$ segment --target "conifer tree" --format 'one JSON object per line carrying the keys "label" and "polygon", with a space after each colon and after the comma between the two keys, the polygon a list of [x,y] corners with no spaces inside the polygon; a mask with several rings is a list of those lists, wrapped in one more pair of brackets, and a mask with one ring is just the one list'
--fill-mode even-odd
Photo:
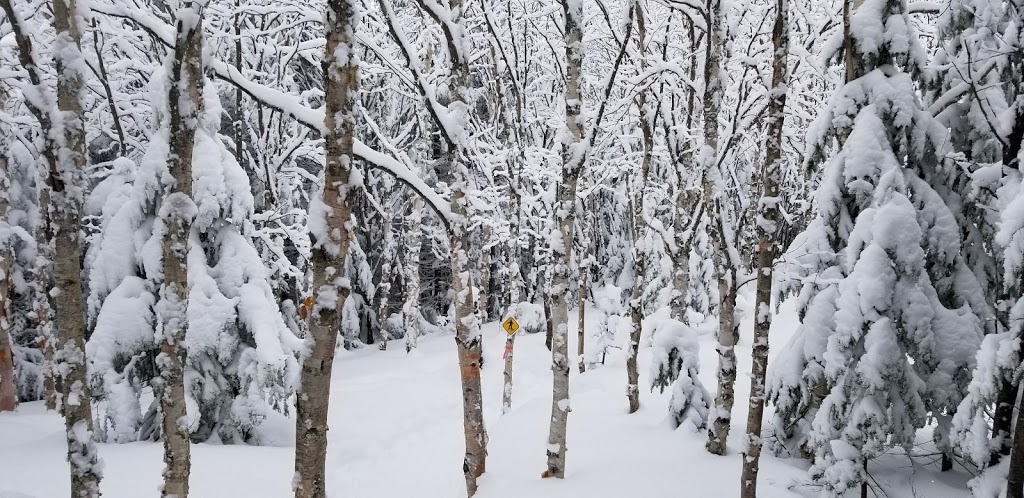
{"label": "conifer tree", "polygon": [[844,4],[844,42],[840,51],[846,67],[846,84],[836,92],[812,134],[810,165],[824,165],[824,175],[815,200],[816,216],[790,253],[802,282],[802,325],[777,364],[770,394],[786,424],[809,430],[809,444],[816,458],[811,473],[829,495],[837,496],[858,488],[866,491],[868,462],[892,447],[910,448],[928,413],[949,417],[959,401],[956,389],[973,366],[973,354],[981,338],[988,313],[979,284],[963,258],[955,210],[930,182],[942,182],[951,163],[943,127],[923,108],[915,89],[915,78],[920,78],[926,60],[909,20],[904,0],[867,0]]}

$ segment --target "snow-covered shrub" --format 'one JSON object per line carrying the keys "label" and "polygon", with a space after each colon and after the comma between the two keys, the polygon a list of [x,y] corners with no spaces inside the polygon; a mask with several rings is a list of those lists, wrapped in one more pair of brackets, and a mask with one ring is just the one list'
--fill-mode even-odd
{"label": "snow-covered shrub", "polygon": [[666,387],[671,386],[672,392],[669,407],[669,411],[675,427],[688,423],[695,430],[703,429],[706,425],[712,398],[699,379],[699,351],[698,334],[691,328],[676,320],[664,319],[654,327],[651,367],[652,390],[657,387],[662,393]]}
{"label": "snow-covered shrub", "polygon": [[534,334],[546,331],[546,319],[543,305],[535,303],[523,302],[511,304],[506,311],[502,318],[503,321],[512,316],[520,325],[520,329],[519,333]]}

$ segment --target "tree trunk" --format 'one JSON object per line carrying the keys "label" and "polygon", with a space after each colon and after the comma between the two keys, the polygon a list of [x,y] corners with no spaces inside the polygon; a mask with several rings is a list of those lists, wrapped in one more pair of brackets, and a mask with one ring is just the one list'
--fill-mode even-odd
{"label": "tree trunk", "polygon": [[514,344],[515,334],[511,334],[507,336],[503,357],[504,362],[503,381],[503,393],[502,414],[506,414],[511,411],[513,380],[513,364]]}
{"label": "tree trunk", "polygon": [[[13,252],[8,245],[10,241],[5,239],[0,239],[0,412],[14,410],[17,403],[17,393],[13,355],[13,351],[10,334],[11,316],[11,300],[13,287],[10,282],[12,266]],[[10,191],[10,183],[7,170],[8,166],[6,151],[0,149],[0,219],[9,220],[8,213],[8,200],[7,196]],[[0,88],[0,109],[4,102],[4,91]]]}
{"label": "tree trunk", "polygon": [[11,268],[10,260],[13,255],[3,243],[0,247],[0,412],[14,410],[17,404],[17,393],[12,343],[9,333],[9,326],[11,322],[9,314],[10,310],[9,299],[11,288],[8,277]]}
{"label": "tree trunk", "polygon": [[[0,331],[0,412],[7,411],[13,411],[17,405],[17,397],[12,346],[7,328],[2,328]],[[4,282],[0,284],[0,292],[9,292],[9,287],[4,278]],[[5,320],[9,317],[4,316],[0,316],[0,320]]]}
{"label": "tree trunk", "polygon": [[[586,369],[585,352],[585,312],[587,299],[588,273],[589,265],[581,264],[579,271],[580,273],[579,283],[577,331],[578,341],[577,349],[578,355],[578,368],[580,373],[584,373]],[[589,256],[583,253],[580,259],[584,259]]]}
{"label": "tree trunk", "polygon": [[548,318],[546,323],[545,338],[545,346],[550,352],[552,349],[552,342],[554,331],[553,323],[551,318],[552,316],[550,298],[545,291],[541,296],[543,300],[544,316]]}
{"label": "tree trunk", "polygon": [[376,292],[380,293],[377,317],[379,350],[387,350],[387,344],[390,338],[387,321],[389,317],[389,297],[391,285],[391,279],[392,267],[390,259],[392,257],[394,249],[394,240],[391,229],[392,222],[390,212],[383,226],[384,234],[381,268],[381,278],[380,283],[377,287]]}
{"label": "tree trunk", "polygon": [[[486,470],[487,436],[484,424],[480,371],[482,364],[482,339],[476,315],[469,250],[470,244],[468,201],[466,197],[471,175],[464,153],[466,144],[453,141],[449,143],[446,160],[453,179],[450,206],[454,219],[450,225],[450,239],[452,274],[452,289],[455,294],[455,331],[462,388],[465,450],[463,467],[468,496],[472,497],[477,492],[477,480]],[[472,118],[466,107],[471,104],[470,95],[475,91],[470,84],[470,54],[464,51],[470,45],[466,38],[465,7],[462,0],[450,0],[451,22],[459,28],[459,32],[449,34],[448,42],[452,68],[451,72],[452,100],[449,109],[461,109],[460,118],[467,121]]]}
{"label": "tree trunk", "polygon": [[1017,395],[1016,406],[1016,410],[1017,414],[1015,426],[1013,432],[1013,439],[1008,470],[1008,474],[1006,498],[1024,498],[1024,395],[1018,394],[1019,387],[1013,390]]}
{"label": "tree trunk", "polygon": [[173,179],[160,208],[160,216],[164,224],[162,264],[164,281],[161,286],[157,313],[163,331],[159,341],[161,351],[158,365],[161,384],[159,391],[165,464],[162,497],[184,498],[189,494],[190,458],[190,435],[185,404],[184,365],[187,352],[184,343],[188,327],[188,257],[190,232],[196,209],[192,196],[192,166],[196,127],[202,111],[203,77],[202,46],[203,42],[202,13],[203,5],[191,1],[182,5],[176,15],[176,43],[171,64],[168,103],[170,149],[168,157],[168,170]]}
{"label": "tree trunk", "polygon": [[51,284],[51,269],[52,261],[49,243],[47,239],[50,225],[49,219],[49,186],[43,186],[39,194],[40,208],[39,225],[34,234],[36,242],[35,281],[33,287],[34,296],[33,301],[33,312],[36,318],[37,340],[44,356],[43,381],[45,397],[45,405],[48,412],[57,410],[58,392],[62,391],[61,385],[54,366],[54,353],[55,339],[52,328],[52,321],[53,311],[47,291]]}
{"label": "tree trunk", "polygon": [[[490,320],[489,303],[492,282],[491,273],[491,249],[485,249],[481,251],[481,258],[478,272],[479,280],[479,285],[477,289],[477,303],[476,307],[482,322],[486,322]],[[485,228],[482,231],[481,238],[485,241],[489,239],[489,230]]]}
{"label": "tree trunk", "polygon": [[1011,434],[1014,410],[1014,404],[1017,392],[1015,386],[1009,381],[1004,379],[997,398],[993,418],[992,438],[996,443],[996,447],[991,453],[989,465],[996,466],[1004,456],[1010,455],[1011,449]]}
{"label": "tree trunk", "polygon": [[782,144],[788,83],[788,0],[777,0],[773,39],[774,56],[772,82],[768,113],[768,134],[762,192],[757,229],[759,237],[757,261],[757,273],[753,344],[752,349],[752,373],[747,424],[747,442],[742,465],[741,484],[741,498],[757,498],[757,481],[762,443],[761,435],[766,395],[765,387],[769,348],[769,333],[772,319],[771,302],[774,262],[778,249],[776,235],[778,227],[780,194],[779,189],[783,157]]}
{"label": "tree trunk", "polygon": [[[633,202],[633,241],[632,254],[634,266],[634,283],[630,305],[630,310],[632,325],[627,353],[626,367],[627,371],[627,395],[630,414],[639,410],[639,394],[637,356],[642,333],[643,309],[642,299],[646,275],[645,255],[643,242],[646,225],[643,215],[645,197],[649,172],[653,154],[653,137],[650,123],[648,119],[646,105],[646,89],[637,96],[644,150],[636,197]],[[642,55],[645,48],[646,29],[642,6],[636,2],[635,9],[637,20],[638,48]],[[639,71],[642,73],[647,65],[641,62]]]}
{"label": "tree trunk", "polygon": [[[673,259],[673,290],[671,306],[673,316],[685,324],[688,320],[686,312],[688,307],[686,296],[689,285],[689,260],[691,245],[685,238],[687,222],[687,212],[692,214],[691,205],[692,201],[686,189],[688,172],[686,168],[691,166],[692,155],[687,145],[682,153],[683,160],[676,166],[677,179],[676,208],[673,218],[673,228],[676,240],[676,249]],[[687,86],[685,131],[693,129],[695,88]],[[688,72],[689,81],[696,81],[697,57],[691,57]],[[691,20],[688,27],[688,38],[690,46],[694,51],[696,47],[695,28]]]}
{"label": "tree trunk", "polygon": [[[518,263],[520,256],[519,238],[522,221],[521,206],[521,201],[519,193],[519,177],[515,164],[510,163],[510,194],[512,201],[512,206],[515,213],[512,218],[510,240],[511,262],[509,266],[510,279],[509,292],[509,308],[516,306],[521,302],[524,284]],[[515,334],[507,336],[504,354],[503,387],[502,414],[509,413],[511,409],[513,385],[513,362]]]}
{"label": "tree trunk", "polygon": [[725,234],[720,223],[714,223],[716,218],[725,215],[721,210],[717,183],[721,181],[718,165],[718,123],[722,85],[720,76],[721,38],[720,0],[708,0],[707,6],[710,30],[706,44],[704,76],[705,86],[703,101],[703,120],[705,144],[700,152],[700,160],[703,170],[704,215],[713,222],[709,224],[721,300],[718,333],[719,344],[717,349],[719,356],[718,389],[712,413],[707,450],[714,454],[724,454],[731,422],[731,411],[734,399],[734,387],[736,371],[735,352],[734,348],[737,338],[734,321],[735,293],[735,270],[728,254],[723,254]]}
{"label": "tree trunk", "polygon": [[557,196],[555,209],[559,243],[554,248],[554,274],[550,291],[551,311],[547,318],[552,329],[551,343],[553,384],[550,426],[547,448],[547,469],[544,473],[545,477],[563,478],[565,469],[567,420],[570,409],[569,392],[568,323],[570,266],[573,243],[576,201],[576,186],[585,156],[581,110],[580,77],[582,62],[582,24],[583,20],[582,3],[561,0],[565,23],[564,27],[566,66],[565,119],[568,134],[564,136],[562,147],[563,170],[561,180],[557,187]]}
{"label": "tree trunk", "polygon": [[55,296],[56,326],[59,335],[55,358],[64,393],[63,401],[68,447],[68,460],[71,466],[71,495],[78,497],[100,495],[101,467],[93,440],[91,400],[87,379],[85,351],[85,303],[83,297],[81,258],[82,242],[79,236],[81,225],[81,209],[84,198],[86,155],[85,112],[79,99],[84,85],[84,75],[79,72],[85,65],[81,50],[81,21],[75,0],[54,0],[53,5],[53,25],[58,41],[54,49],[57,75],[57,114],[53,118],[60,121],[58,130],[42,130],[46,134],[62,132],[62,140],[49,144],[51,152],[49,184],[52,204],[50,214],[54,230],[54,251],[59,257],[54,260],[54,288],[49,294]]}
{"label": "tree trunk", "polygon": [[355,122],[355,103],[357,88],[357,61],[345,55],[352,53],[357,17],[354,4],[346,0],[328,0],[326,7],[325,20],[326,42],[324,55],[325,127],[326,161],[322,186],[315,199],[309,222],[313,238],[312,258],[314,296],[308,297],[310,344],[304,359],[296,401],[296,436],[294,489],[296,498],[324,498],[326,494],[326,454],[331,376],[336,345],[342,319],[342,307],[351,290],[342,273],[351,238],[352,208],[349,196]]}
{"label": "tree trunk", "polygon": [[405,279],[406,301],[403,306],[403,317],[406,335],[405,340],[407,354],[416,347],[419,335],[420,317],[419,295],[420,291],[419,266],[419,258],[421,247],[422,233],[421,226],[423,201],[417,198],[413,200],[410,216],[408,220],[408,255],[405,267]]}
{"label": "tree trunk", "polygon": [[[455,313],[456,339],[463,394],[465,450],[465,455],[463,468],[469,497],[473,496],[477,489],[477,479],[485,472],[487,437],[483,419],[481,380],[480,375],[482,346],[479,328],[475,319],[471,276],[468,258],[469,235],[465,226],[454,225],[451,239],[453,278],[453,289],[455,293]],[[458,218],[465,219],[466,213],[463,190],[459,189],[453,193],[451,204],[452,210]]]}

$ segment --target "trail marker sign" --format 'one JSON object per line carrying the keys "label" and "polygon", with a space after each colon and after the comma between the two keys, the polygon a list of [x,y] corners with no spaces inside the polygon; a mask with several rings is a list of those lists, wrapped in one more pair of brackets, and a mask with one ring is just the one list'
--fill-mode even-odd
{"label": "trail marker sign", "polygon": [[515,334],[520,327],[517,321],[512,317],[507,318],[502,324],[503,329],[510,335]]}

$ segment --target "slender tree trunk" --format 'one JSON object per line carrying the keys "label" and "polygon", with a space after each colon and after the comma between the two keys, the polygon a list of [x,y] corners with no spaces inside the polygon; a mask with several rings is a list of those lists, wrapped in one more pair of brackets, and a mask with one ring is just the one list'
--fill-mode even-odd
{"label": "slender tree trunk", "polygon": [[[868,498],[868,491],[869,489],[867,480],[866,479],[861,482],[860,491],[860,498]],[[867,460],[864,460],[862,466],[863,464],[864,475],[867,475]]]}
{"label": "slender tree trunk", "polygon": [[43,352],[44,357],[43,380],[46,410],[51,411],[58,410],[58,392],[62,391],[59,378],[56,374],[54,355],[55,337],[53,336],[52,321],[53,311],[47,290],[51,284],[52,253],[48,239],[49,223],[49,185],[42,185],[39,194],[39,224],[34,233],[36,243],[35,278],[33,285],[33,311],[36,321],[38,343]]}
{"label": "slender tree trunk", "polygon": [[55,296],[56,324],[59,335],[55,355],[57,370],[60,374],[64,394],[62,406],[64,410],[69,461],[71,466],[71,487],[72,497],[100,496],[101,467],[93,440],[90,394],[86,376],[85,341],[85,307],[81,274],[81,207],[84,201],[86,155],[85,112],[79,99],[84,85],[84,76],[80,71],[85,65],[81,50],[81,15],[74,0],[54,0],[53,5],[53,25],[57,40],[53,48],[56,74],[61,75],[57,83],[57,112],[53,120],[60,125],[56,130],[43,129],[44,134],[62,132],[61,140],[49,143],[51,222],[54,229],[54,248],[59,257],[54,262],[54,287],[49,294]]}
{"label": "slender tree trunk", "polygon": [[[1015,427],[1013,431],[1013,439],[1009,465],[1008,474],[1006,498],[1024,498],[1024,393],[1017,396],[1016,405],[1016,411],[1017,413]],[[1014,390],[1016,394],[1020,387]]]}
{"label": "slender tree trunk", "polygon": [[[8,276],[11,269],[10,259],[14,255],[4,244],[0,244],[0,412],[14,410],[17,404],[17,391],[15,377],[15,371],[11,338],[9,334],[10,314],[10,303],[11,287]],[[4,158],[0,158],[1,164]]]}
{"label": "slender tree trunk", "polygon": [[[585,312],[587,300],[587,293],[589,265],[581,262],[580,268],[578,306],[577,334],[578,338],[577,352],[578,354],[578,368],[580,373],[584,373],[586,369],[585,346],[585,340],[586,336],[585,329]],[[586,260],[589,254],[581,254],[581,260]]]}
{"label": "slender tree trunk", "polygon": [[421,247],[422,233],[421,226],[423,201],[417,198],[412,201],[412,207],[408,223],[409,227],[408,238],[408,256],[405,268],[405,279],[406,301],[403,306],[403,316],[406,336],[405,341],[407,354],[416,347],[420,328],[420,316],[419,295],[420,291],[419,266],[419,258]]}
{"label": "slender tree trunk", "polygon": [[[474,308],[472,275],[469,257],[470,240],[468,203],[466,192],[469,187],[470,173],[464,143],[450,143],[446,159],[453,178],[450,206],[454,219],[450,225],[450,239],[452,270],[452,288],[455,294],[455,331],[462,387],[465,451],[463,467],[468,497],[476,494],[478,478],[486,471],[487,436],[483,418],[483,405],[480,372],[482,364],[482,339]],[[470,44],[466,38],[466,8],[461,0],[449,0],[451,22],[460,29],[448,39],[452,69],[451,73],[452,101],[448,108],[460,110],[460,118],[469,121],[472,114],[468,109],[474,89],[471,86],[470,54],[464,51]]]}
{"label": "slender tree trunk", "polygon": [[768,128],[763,185],[757,229],[759,237],[757,263],[757,275],[752,358],[752,374],[747,425],[747,442],[744,454],[741,478],[741,498],[756,498],[760,456],[762,447],[761,434],[766,395],[765,387],[769,348],[769,332],[772,320],[771,301],[774,261],[778,250],[776,236],[778,227],[780,195],[779,186],[781,175],[783,154],[782,147],[787,91],[789,79],[787,61],[789,47],[788,32],[788,0],[777,0],[773,39],[774,54],[772,84],[768,113]]}
{"label": "slender tree trunk", "polygon": [[721,176],[718,166],[718,120],[721,102],[722,86],[720,71],[720,62],[722,46],[721,31],[720,0],[708,0],[709,35],[706,42],[704,76],[703,118],[705,144],[700,152],[700,161],[703,167],[703,190],[704,214],[710,220],[712,245],[721,299],[718,334],[719,344],[717,349],[719,356],[718,389],[712,413],[707,450],[714,454],[724,454],[731,422],[731,414],[734,398],[734,388],[736,372],[735,349],[737,333],[734,321],[735,293],[735,270],[728,254],[723,254],[726,235],[722,229],[722,222],[715,224],[715,219],[724,215],[721,209],[719,186]]}
{"label": "slender tree trunk", "polygon": [[[14,364],[12,346],[9,334],[7,328],[0,328],[0,412],[7,411],[13,411],[17,405],[17,397]],[[0,284],[0,292],[9,292],[10,288],[5,279]],[[5,316],[0,316],[0,320],[4,320],[8,318],[4,312],[0,309],[0,313]],[[6,299],[0,305],[6,306]]]}
{"label": "slender tree trunk", "polygon": [[[686,296],[689,285],[689,260],[691,245],[686,239],[687,214],[691,206],[692,200],[686,188],[689,175],[687,169],[692,166],[692,154],[688,151],[689,147],[685,147],[681,155],[683,159],[676,167],[677,179],[676,208],[673,219],[673,228],[676,239],[676,251],[673,262],[673,291],[671,305],[673,316],[678,320],[684,323],[688,321],[686,313],[687,307]],[[685,128],[688,132],[693,127],[694,111],[695,89],[688,87],[686,101],[687,116],[685,122]],[[688,38],[691,49],[696,50],[696,37],[693,22],[689,20],[688,33]],[[691,82],[696,80],[697,58],[691,56],[688,71],[688,76]]]}
{"label": "slender tree trunk", "polygon": [[[479,328],[475,318],[470,265],[468,260],[469,234],[465,227],[458,222],[453,227],[451,241],[453,277],[453,289],[455,293],[455,311],[456,339],[463,393],[464,431],[466,451],[463,468],[467,486],[468,496],[473,496],[477,489],[477,480],[486,470],[486,453],[487,436],[483,421],[482,392],[480,375],[482,348]],[[460,189],[453,193],[451,204],[453,213],[460,219],[465,219],[467,212],[463,200],[465,192]]]}
{"label": "slender tree trunk", "polygon": [[[10,281],[12,266],[12,261],[14,254],[9,245],[10,240],[0,237],[0,412],[14,410],[17,403],[17,393],[13,352],[10,334],[11,316],[11,302],[13,287]],[[8,162],[6,151],[0,148],[0,217],[5,225],[9,219],[8,215],[10,184],[8,173]],[[0,89],[0,108],[3,108],[5,97],[4,89]]]}
{"label": "slender tree trunk", "polygon": [[[479,279],[479,288],[477,288],[477,303],[476,307],[482,322],[486,322],[490,320],[489,303],[489,299],[491,292],[491,249],[485,249],[481,251],[481,258],[478,271]],[[489,240],[489,231],[485,228],[482,235],[482,239]]]}
{"label": "slender tree trunk", "polygon": [[123,129],[120,118],[120,113],[116,105],[109,83],[110,80],[108,76],[102,54],[103,40],[102,31],[98,29],[95,17],[91,22],[93,33],[93,45],[96,55],[98,72],[100,79],[100,83],[103,88],[109,110],[111,114],[112,122],[118,141],[119,151],[122,156],[127,156],[127,145]]}
{"label": "slender tree trunk", "polygon": [[546,323],[545,338],[545,348],[552,352],[552,346],[554,331],[554,327],[552,319],[551,299],[549,295],[549,291],[544,291],[541,296],[543,300],[544,315],[548,318]]}
{"label": "slender tree trunk", "polygon": [[[510,230],[510,253],[511,251],[509,270],[511,282],[509,288],[509,308],[516,306],[521,302],[524,284],[518,262],[520,258],[520,249],[519,242],[521,233],[520,229],[522,222],[519,175],[515,164],[510,162],[510,195],[514,212]],[[513,380],[513,362],[515,334],[507,336],[504,355],[502,414],[510,413],[512,404]]]}
{"label": "slender tree trunk", "polygon": [[394,250],[394,240],[391,228],[392,223],[390,212],[383,226],[384,234],[381,270],[381,279],[376,291],[380,293],[379,304],[377,316],[378,325],[379,343],[378,348],[383,351],[387,349],[387,344],[390,338],[387,321],[389,317],[389,297],[391,285],[391,279],[392,267],[390,259]]}
{"label": "slender tree trunk", "polygon": [[312,258],[314,295],[307,299],[312,308],[309,318],[310,344],[304,359],[296,402],[296,436],[294,489],[296,498],[324,498],[326,494],[326,479],[327,421],[334,354],[342,319],[342,307],[350,292],[350,288],[342,273],[352,234],[352,207],[349,195],[357,92],[357,61],[347,55],[352,54],[357,21],[357,7],[348,0],[327,0],[325,17],[326,44],[323,57],[325,102],[325,132],[326,161],[322,186],[314,201],[316,208],[310,217],[313,239]]}
{"label": "slender tree trunk", "polygon": [[563,170],[561,180],[557,187],[557,196],[555,209],[559,243],[554,246],[554,273],[550,290],[551,312],[547,317],[552,328],[551,344],[553,384],[550,426],[547,448],[547,469],[544,473],[545,477],[563,478],[565,470],[567,421],[570,410],[569,389],[568,327],[569,288],[571,257],[573,242],[576,202],[576,187],[585,156],[581,110],[580,78],[582,62],[582,24],[583,20],[582,3],[565,0],[561,0],[565,22],[564,28],[566,67],[565,119],[567,128],[562,145]]}
{"label": "slender tree trunk", "polygon": [[[239,164],[245,164],[244,154],[243,99],[243,92],[241,87],[236,87],[234,101],[235,110],[232,128],[234,147],[234,155]],[[233,29],[235,38],[234,43],[234,66],[239,74],[243,74],[243,59],[242,55],[243,45],[241,30],[240,0],[234,0],[235,11],[232,17]],[[257,190],[258,181],[253,181],[253,191],[256,208],[260,209],[264,207],[264,194]],[[251,174],[250,178],[258,179],[258,174]],[[268,175],[267,182],[273,181]]]}
{"label": "slender tree trunk", "polygon": [[176,13],[176,28],[177,38],[171,63],[168,105],[170,148],[168,159],[168,171],[173,179],[162,202],[160,216],[164,224],[162,269],[164,281],[161,286],[157,312],[162,330],[158,365],[161,384],[159,391],[165,464],[162,497],[184,498],[189,494],[190,460],[190,435],[185,404],[184,379],[184,365],[187,352],[184,343],[188,327],[188,257],[190,233],[196,210],[192,197],[192,167],[196,128],[203,108],[202,96],[204,87],[202,53],[203,38],[202,15],[205,4],[194,1],[182,5]]}
{"label": "slender tree trunk", "polygon": [[504,362],[503,381],[503,394],[502,413],[506,414],[511,411],[513,380],[513,359],[515,334],[511,334],[507,336],[503,357]]}
{"label": "slender tree trunk", "polygon": [[[634,284],[630,306],[630,310],[632,325],[626,359],[627,379],[627,395],[630,414],[639,410],[639,393],[637,356],[642,333],[643,309],[642,299],[646,276],[645,249],[643,241],[646,225],[643,215],[645,197],[649,172],[653,154],[653,136],[650,122],[647,115],[646,90],[637,95],[644,149],[636,196],[633,202],[633,241],[632,254],[634,266]],[[646,35],[645,19],[641,5],[638,1],[635,5],[639,50],[643,55]],[[645,70],[646,64],[641,60],[640,69],[641,74]]]}
{"label": "slender tree trunk", "polygon": [[997,399],[993,417],[993,424],[992,437],[997,442],[997,446],[991,454],[989,465],[994,466],[998,464],[1002,457],[1010,455],[1011,449],[1011,432],[1014,410],[1014,404],[1017,392],[1015,386],[1009,381],[1004,379]]}

